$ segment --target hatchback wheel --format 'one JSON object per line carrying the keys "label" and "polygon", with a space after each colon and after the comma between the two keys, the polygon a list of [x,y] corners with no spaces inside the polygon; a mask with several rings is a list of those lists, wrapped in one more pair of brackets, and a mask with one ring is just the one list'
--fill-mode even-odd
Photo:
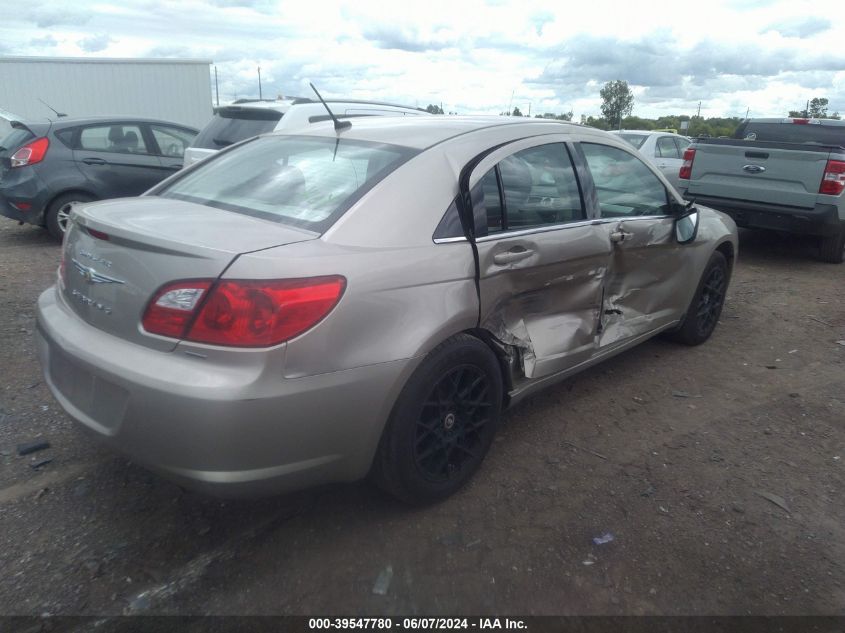
{"label": "hatchback wheel", "polygon": [[723,307],[729,279],[727,260],[723,254],[717,251],[713,253],[705,269],[696,292],[685,316],[681,327],[670,336],[675,340],[688,345],[698,345],[709,339],[716,327]]}
{"label": "hatchback wheel", "polygon": [[67,227],[72,205],[79,202],[89,202],[95,199],[87,194],[79,193],[71,193],[59,196],[51,202],[47,209],[45,219],[47,231],[56,239],[60,241],[62,240]]}
{"label": "hatchback wheel", "polygon": [[502,395],[502,380],[498,361],[490,349],[477,338],[467,335],[457,335],[433,350],[412,376],[402,392],[385,429],[373,467],[372,475],[378,485],[401,500],[411,503],[425,503],[439,500],[449,496],[465,484],[479,467],[491,444],[501,415]]}

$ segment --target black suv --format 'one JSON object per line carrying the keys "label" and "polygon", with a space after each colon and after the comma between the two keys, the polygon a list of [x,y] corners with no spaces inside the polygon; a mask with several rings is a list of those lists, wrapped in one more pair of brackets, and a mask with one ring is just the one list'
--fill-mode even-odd
{"label": "black suv", "polygon": [[11,121],[12,130],[0,142],[0,213],[19,222],[45,226],[54,237],[61,240],[72,203],[139,195],[182,167],[184,152],[199,130],[177,124],[158,120],[98,117],[27,123]]}

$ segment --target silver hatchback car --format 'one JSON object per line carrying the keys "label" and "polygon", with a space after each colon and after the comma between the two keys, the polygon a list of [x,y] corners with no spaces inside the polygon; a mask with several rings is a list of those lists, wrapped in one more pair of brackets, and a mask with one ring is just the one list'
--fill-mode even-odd
{"label": "silver hatchback car", "polygon": [[320,124],[294,135],[271,134],[246,141],[171,177],[142,197],[78,206],[65,239],[57,283],[39,297],[37,340],[47,384],[62,407],[83,426],[136,461],[172,479],[222,495],[266,494],[368,476],[402,500],[425,503],[452,494],[477,470],[489,448],[503,409],[532,393],[664,331],[687,345],[705,342],[717,324],[737,250],[736,226],[726,215],[687,203],[623,140],[583,126],[526,119],[453,117],[379,118],[357,120],[346,130]]}

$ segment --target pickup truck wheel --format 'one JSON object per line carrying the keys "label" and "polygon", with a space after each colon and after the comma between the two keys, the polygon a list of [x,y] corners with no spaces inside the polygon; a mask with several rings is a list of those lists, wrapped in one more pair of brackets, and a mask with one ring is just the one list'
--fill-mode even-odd
{"label": "pickup truck wheel", "polygon": [[479,467],[492,442],[501,415],[503,383],[497,358],[483,342],[473,336],[461,334],[446,341],[432,351],[414,372],[399,397],[385,429],[372,468],[371,477],[378,486],[403,501],[412,504],[431,503],[448,497],[466,483]]}
{"label": "pickup truck wheel", "polygon": [[716,327],[722,310],[729,280],[729,271],[726,258],[721,252],[715,251],[711,257],[705,269],[696,292],[679,329],[668,334],[671,339],[690,346],[698,345],[709,339]]}
{"label": "pickup truck wheel", "polygon": [[823,237],[820,241],[820,247],[819,254],[822,261],[830,263],[843,263],[845,260],[845,229],[842,229],[835,235]]}

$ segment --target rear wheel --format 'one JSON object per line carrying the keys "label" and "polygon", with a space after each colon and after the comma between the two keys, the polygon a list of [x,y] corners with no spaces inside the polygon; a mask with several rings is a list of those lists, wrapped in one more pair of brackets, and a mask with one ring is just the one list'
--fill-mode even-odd
{"label": "rear wheel", "polygon": [[819,254],[822,261],[830,263],[843,263],[845,260],[845,228],[841,228],[836,234],[821,238]]}
{"label": "rear wheel", "polygon": [[450,496],[468,481],[479,467],[490,446],[500,418],[502,402],[502,380],[498,362],[491,350],[477,338],[467,335],[458,335],[445,342],[432,351],[410,378],[398,400],[386,427],[373,466],[372,477],[379,486],[403,501],[416,504],[436,501]]}
{"label": "rear wheel", "polygon": [[93,197],[83,193],[71,193],[61,195],[51,202],[47,209],[45,219],[47,231],[56,239],[61,241],[65,233],[72,205],[79,202],[89,202],[95,199]]}
{"label": "rear wheel", "polygon": [[689,345],[698,345],[709,339],[717,325],[723,306],[729,279],[729,272],[726,258],[721,252],[715,251],[711,257],[705,269],[696,292],[686,314],[681,327],[669,336],[674,340]]}

